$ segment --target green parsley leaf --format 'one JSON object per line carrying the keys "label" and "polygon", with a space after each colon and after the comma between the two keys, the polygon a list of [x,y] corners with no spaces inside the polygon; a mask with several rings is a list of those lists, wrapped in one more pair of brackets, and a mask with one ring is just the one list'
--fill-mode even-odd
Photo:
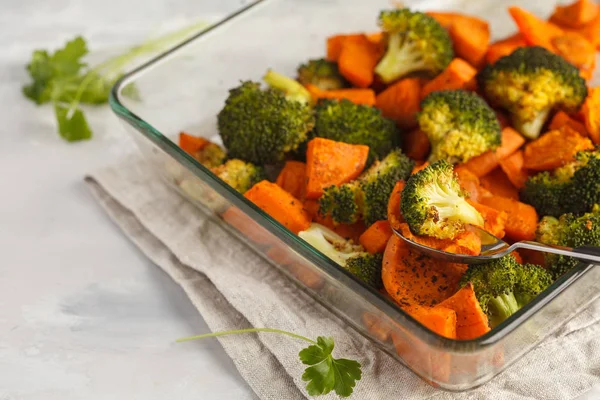
{"label": "green parsley leaf", "polygon": [[81,60],[88,52],[86,41],[81,36],[69,41],[63,48],[56,50],[51,56],[47,51],[41,50],[35,51],[27,68],[33,82],[23,88],[24,95],[38,104],[53,102],[59,135],[70,142],[92,138],[92,133],[83,112],[79,107],[79,103],[99,105],[107,103],[110,90],[117,78],[107,79],[95,70],[83,70],[88,66]]}
{"label": "green parsley leaf", "polygon": [[332,353],[334,346],[334,338],[318,336],[316,345],[312,345],[302,350],[299,354],[301,361],[305,364],[310,366],[305,371],[302,377],[304,381],[309,382],[306,387],[308,394],[313,396],[328,394],[333,389],[339,396],[346,397],[351,396],[357,380],[361,380],[361,364],[353,360],[333,358]]}
{"label": "green parsley leaf", "polygon": [[[91,68],[83,61],[83,57],[89,53],[86,41],[79,36],[66,43],[64,47],[51,53],[45,50],[35,50],[27,67],[32,82],[22,88],[23,95],[37,104],[53,103],[57,120],[59,134],[68,141],[76,141],[90,138],[92,134],[80,104],[100,105],[108,102],[110,91],[114,84],[122,75],[123,68],[136,58],[148,53],[153,53],[171,45],[209,25],[201,22],[164,36],[146,42]],[[121,92],[126,96],[136,100],[140,98],[139,93],[134,85],[130,84]]]}
{"label": "green parsley leaf", "polygon": [[336,376],[334,390],[340,397],[347,397],[351,395],[356,384],[356,381],[360,380],[362,376],[361,365],[360,363],[354,360],[342,359],[332,359],[333,368]]}
{"label": "green parsley leaf", "polygon": [[36,50],[33,54],[30,63],[26,66],[33,81],[30,85],[26,85],[23,89],[24,95],[38,104],[48,103],[51,99],[51,89],[48,87],[53,75],[53,71],[50,61],[50,56],[46,51],[40,50]]}
{"label": "green parsley leaf", "polygon": [[71,76],[78,75],[83,67],[87,65],[80,60],[88,53],[86,41],[82,37],[78,36],[66,44],[64,48],[55,51],[50,60],[53,70],[54,76]]}
{"label": "green parsley leaf", "polygon": [[361,364],[353,360],[333,358],[332,354],[334,347],[334,338],[319,336],[316,342],[306,337],[294,333],[271,328],[250,328],[245,329],[217,332],[178,339],[177,342],[183,342],[207,338],[248,333],[265,332],[285,335],[308,342],[310,346],[300,351],[299,356],[303,364],[308,365],[302,376],[303,381],[308,382],[306,389],[310,396],[326,395],[333,390],[341,397],[349,397],[352,393],[357,381],[362,378]]}
{"label": "green parsley leaf", "polygon": [[83,113],[79,108],[72,109],[68,106],[65,106],[59,103],[55,103],[55,113],[58,124],[59,134],[67,141],[71,142],[88,139],[92,137],[92,132]]}
{"label": "green parsley leaf", "polygon": [[79,74],[81,70],[85,65],[80,59],[88,52],[86,44],[83,38],[77,37],[67,43],[63,49],[59,49],[51,55],[46,50],[38,50],[34,51],[32,58],[27,68],[33,82],[23,88],[24,95],[38,104],[42,104],[60,99],[64,101],[67,97],[67,93],[71,88],[71,92],[75,93],[80,82]]}

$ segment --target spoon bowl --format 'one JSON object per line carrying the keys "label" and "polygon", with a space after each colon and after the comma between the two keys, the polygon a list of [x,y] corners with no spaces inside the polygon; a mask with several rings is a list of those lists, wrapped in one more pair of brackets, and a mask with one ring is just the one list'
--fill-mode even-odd
{"label": "spoon bowl", "polygon": [[479,264],[488,262],[502,257],[518,249],[526,249],[573,257],[583,261],[600,264],[600,247],[590,246],[584,246],[576,248],[557,246],[553,246],[532,241],[519,241],[511,245],[480,228],[473,226],[469,226],[469,229],[478,235],[481,240],[482,245],[480,254],[475,256],[471,255],[451,253],[423,245],[403,236],[401,232],[392,227],[393,232],[412,247],[433,258],[448,262],[466,264]]}

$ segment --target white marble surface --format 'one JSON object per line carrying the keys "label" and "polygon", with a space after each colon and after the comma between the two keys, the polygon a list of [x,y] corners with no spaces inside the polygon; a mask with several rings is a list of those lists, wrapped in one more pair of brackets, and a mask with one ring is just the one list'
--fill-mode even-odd
{"label": "white marble surface", "polygon": [[246,399],[255,397],[215,339],[211,339],[186,346],[173,344],[177,337],[209,331],[202,319],[179,288],[135,248],[108,219],[86,190],[82,178],[85,173],[116,161],[133,150],[133,145],[107,107],[89,113],[96,138],[85,143],[69,144],[57,137],[50,107],[39,108],[21,97],[20,88],[27,79],[24,67],[33,49],[55,47],[77,34],[85,35],[94,51],[114,51],[139,42],[150,34],[184,26],[199,19],[215,20],[244,3],[240,0],[163,0],[147,1],[85,0],[3,0],[0,5],[0,359],[0,400],[139,399]]}
{"label": "white marble surface", "polygon": [[[243,4],[247,0],[125,0],[2,0],[0,7],[0,380],[0,400],[143,399],[249,399],[255,397],[216,340],[212,339],[183,346],[174,344],[175,338],[209,331],[202,319],[179,288],[134,247],[109,220],[87,191],[81,179],[85,173],[117,161],[136,149],[108,107],[87,112],[96,135],[92,141],[68,145],[56,135],[51,108],[37,107],[23,98],[19,90],[27,79],[24,67],[33,49],[55,47],[77,34],[85,35],[95,53],[111,52],[141,41],[150,34],[184,26],[199,19],[215,20]],[[600,399],[600,390],[581,398]]]}

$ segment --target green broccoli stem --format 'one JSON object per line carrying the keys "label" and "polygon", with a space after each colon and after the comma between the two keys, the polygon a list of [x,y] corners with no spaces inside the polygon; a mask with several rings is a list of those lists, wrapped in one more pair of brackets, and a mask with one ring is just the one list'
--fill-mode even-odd
{"label": "green broccoli stem", "polygon": [[125,66],[137,58],[141,56],[161,50],[184,38],[205,28],[210,24],[203,21],[155,39],[149,40],[142,44],[134,47],[128,51],[112,58],[104,62],[89,70],[79,85],[72,101],[70,102],[68,114],[72,114],[78,106],[87,86],[95,80],[98,75],[105,76],[115,76],[119,74]]}
{"label": "green broccoli stem", "polygon": [[483,218],[479,212],[472,206],[459,194],[454,192],[448,187],[440,185],[435,185],[431,187],[436,191],[432,193],[431,200],[431,204],[437,208],[441,220],[460,221],[466,224],[470,224],[479,226],[483,226],[484,222]]}
{"label": "green broccoli stem", "polygon": [[[484,223],[484,220],[480,213],[463,198],[462,197],[455,201],[453,205],[454,211],[451,216],[448,217],[449,220],[457,219],[464,223],[483,227]],[[442,215],[441,211],[439,215]]]}
{"label": "green broccoli stem", "polygon": [[542,110],[537,114],[535,118],[529,121],[523,121],[516,117],[513,118],[513,124],[518,131],[524,136],[529,139],[534,139],[538,138],[552,108],[548,108]]}
{"label": "green broccoli stem", "polygon": [[216,337],[239,334],[248,333],[266,332],[271,333],[276,333],[285,335],[308,342],[317,346],[317,342],[314,341],[306,337],[290,332],[276,329],[268,328],[248,328],[250,329],[245,329],[224,331],[194,336],[182,338],[177,340],[178,343],[202,339],[212,337]]}
{"label": "green broccoli stem", "polygon": [[512,292],[508,292],[500,295],[496,297],[489,301],[488,306],[490,310],[490,324],[492,328],[498,325],[520,309],[520,305]]}
{"label": "green broccoli stem", "polygon": [[520,308],[524,306],[534,299],[537,296],[535,295],[524,293],[515,293],[514,296],[516,300],[519,307]]}
{"label": "green broccoli stem", "polygon": [[385,83],[389,83],[406,75],[412,72],[427,69],[427,65],[424,60],[417,45],[413,41],[406,39],[405,35],[397,34],[391,34],[388,43],[388,50],[382,59],[375,68],[375,72],[380,76]]}
{"label": "green broccoli stem", "polygon": [[263,79],[270,87],[284,92],[287,99],[298,101],[304,104],[312,103],[312,96],[308,90],[301,84],[295,80],[272,70],[268,70]]}

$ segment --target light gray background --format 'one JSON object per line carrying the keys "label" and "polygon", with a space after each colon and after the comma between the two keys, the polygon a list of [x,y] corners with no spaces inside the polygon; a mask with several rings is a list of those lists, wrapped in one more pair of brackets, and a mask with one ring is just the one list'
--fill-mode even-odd
{"label": "light gray background", "polygon": [[[144,1],[140,0],[32,0],[27,1],[1,0],[0,8],[0,400],[143,399],[254,399],[252,392],[242,379],[215,339],[184,345],[173,344],[177,337],[207,332],[206,325],[180,289],[133,246],[109,220],[87,191],[82,180],[85,173],[115,162],[136,150],[107,106],[87,113],[95,133],[94,139],[85,143],[67,144],[56,135],[51,107],[37,107],[23,98],[19,89],[28,80],[24,68],[34,48],[53,49],[79,33],[86,37],[96,57],[115,52],[142,41],[149,35],[182,27],[200,19],[215,20],[244,4],[247,0]],[[600,395],[596,392],[584,398],[597,399]]]}
{"label": "light gray background", "polygon": [[53,49],[79,33],[85,37],[96,56],[125,49],[151,35],[183,27],[200,19],[215,20],[244,4],[241,0],[148,1],[134,0],[32,0],[26,1],[2,0],[0,7],[0,400],[139,399],[246,399],[255,397],[215,339],[184,345],[173,344],[178,337],[209,331],[202,319],[180,289],[162,271],[151,264],[113,225],[87,191],[82,180],[85,173],[117,161],[135,148],[107,106],[88,113],[95,133],[94,139],[85,143],[67,144],[56,135],[51,106],[37,107],[23,98],[19,89],[27,79],[24,67],[34,49]]}

